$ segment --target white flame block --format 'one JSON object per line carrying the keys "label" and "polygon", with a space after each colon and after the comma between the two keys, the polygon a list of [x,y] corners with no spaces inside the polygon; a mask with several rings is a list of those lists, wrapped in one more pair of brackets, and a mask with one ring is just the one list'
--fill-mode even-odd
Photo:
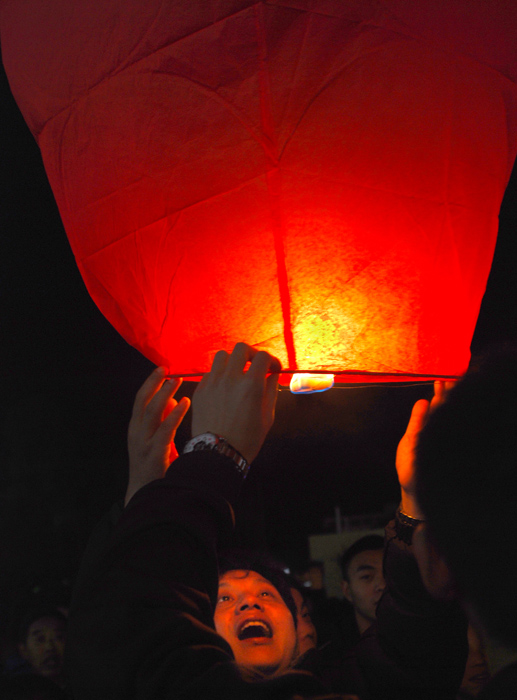
{"label": "white flame block", "polygon": [[326,391],[334,385],[334,374],[294,374],[290,383],[290,389],[292,393],[314,393]]}

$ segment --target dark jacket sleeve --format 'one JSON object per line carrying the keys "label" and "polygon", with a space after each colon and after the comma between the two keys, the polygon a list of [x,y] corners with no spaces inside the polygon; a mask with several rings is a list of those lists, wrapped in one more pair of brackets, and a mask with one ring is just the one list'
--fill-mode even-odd
{"label": "dark jacket sleeve", "polygon": [[355,652],[356,660],[372,700],[447,700],[455,698],[463,676],[468,652],[467,631],[467,620],[458,603],[437,601],[429,595],[423,585],[411,547],[397,538],[393,520],[386,528],[384,567],[386,590],[378,605],[376,623],[361,638]]}
{"label": "dark jacket sleeve", "polygon": [[78,580],[71,609],[67,646],[67,666],[74,700],[90,700],[95,697],[105,700],[157,700],[219,698],[290,698],[297,692],[305,697],[319,695],[324,690],[311,674],[293,672],[278,681],[249,684],[241,678],[228,645],[214,630],[213,613],[218,588],[217,549],[230,543],[233,527],[233,505],[237,498],[242,478],[229,458],[208,452],[199,452],[182,456],[170,467],[165,478],[150,484],[136,493],[116,523],[107,522],[108,541],[93,548],[96,554],[89,553]]}

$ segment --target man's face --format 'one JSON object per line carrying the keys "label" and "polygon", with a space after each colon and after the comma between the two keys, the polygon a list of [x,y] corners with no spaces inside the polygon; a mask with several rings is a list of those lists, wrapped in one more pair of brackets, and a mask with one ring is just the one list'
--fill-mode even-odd
{"label": "man's face", "polygon": [[50,678],[55,678],[61,675],[63,668],[63,659],[65,640],[65,624],[62,620],[51,617],[44,617],[33,622],[29,628],[25,644],[21,644],[19,648],[22,656],[29,662],[35,673]]}
{"label": "man's face", "polygon": [[275,587],[267,580],[254,571],[235,570],[225,573],[219,580],[218,599],[214,616],[215,629],[231,646],[237,664],[260,671],[269,675],[287,670],[297,653],[297,638],[293,618],[289,609]]}
{"label": "man's face", "polygon": [[366,550],[353,557],[348,567],[348,580],[342,580],[343,593],[348,601],[353,605],[358,623],[360,632],[364,631],[376,618],[376,608],[385,586],[382,568],[383,550]]}
{"label": "man's face", "polygon": [[490,672],[487,657],[481,639],[470,624],[468,630],[469,653],[463,679],[460,688],[469,697],[476,697],[486,685],[490,679]]}
{"label": "man's face", "polygon": [[291,593],[295,603],[297,612],[297,626],[296,630],[298,639],[298,651],[300,655],[317,646],[317,633],[311,618],[308,607],[301,593],[295,588],[291,588]]}

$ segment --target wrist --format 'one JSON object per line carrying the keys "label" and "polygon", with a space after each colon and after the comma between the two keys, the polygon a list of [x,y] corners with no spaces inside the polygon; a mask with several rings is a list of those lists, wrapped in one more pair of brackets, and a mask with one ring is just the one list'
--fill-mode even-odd
{"label": "wrist", "polygon": [[187,442],[182,453],[184,454],[197,451],[215,451],[227,457],[233,461],[238,472],[245,478],[249,470],[249,463],[243,455],[229,443],[227,439],[212,432],[206,432],[197,435]]}
{"label": "wrist", "polygon": [[397,538],[408,545],[412,545],[413,535],[417,528],[425,521],[421,518],[417,518],[413,515],[410,515],[403,510],[402,501],[395,514],[395,530]]}
{"label": "wrist", "polygon": [[425,519],[423,514],[419,507],[414,495],[408,492],[401,488],[401,500],[399,508],[400,511],[411,519],[415,519],[421,521]]}

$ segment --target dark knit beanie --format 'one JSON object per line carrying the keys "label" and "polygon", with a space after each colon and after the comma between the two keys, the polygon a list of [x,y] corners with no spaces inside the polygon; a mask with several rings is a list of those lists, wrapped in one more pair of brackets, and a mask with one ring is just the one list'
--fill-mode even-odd
{"label": "dark knit beanie", "polygon": [[258,552],[252,552],[245,550],[233,550],[224,552],[219,561],[219,576],[234,570],[252,571],[258,574],[271,583],[281,596],[292,615],[294,621],[295,629],[297,626],[297,612],[295,603],[291,593],[289,579],[279,563],[275,562],[269,555]]}

